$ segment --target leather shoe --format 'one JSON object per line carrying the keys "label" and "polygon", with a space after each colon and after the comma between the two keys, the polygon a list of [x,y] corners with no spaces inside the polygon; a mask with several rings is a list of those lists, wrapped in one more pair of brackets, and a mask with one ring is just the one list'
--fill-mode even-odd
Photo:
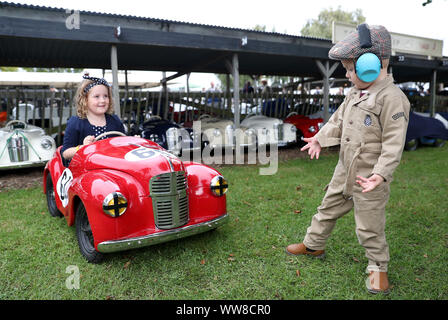
{"label": "leather shoe", "polygon": [[379,293],[388,294],[390,290],[389,289],[389,283],[388,279],[387,272],[375,271],[370,271],[368,278],[366,280],[366,287],[369,293],[375,294]]}
{"label": "leather shoe", "polygon": [[300,244],[292,244],[286,247],[286,253],[292,255],[309,255],[316,258],[324,258],[325,254],[325,250],[313,250],[306,247],[303,243],[298,243]]}

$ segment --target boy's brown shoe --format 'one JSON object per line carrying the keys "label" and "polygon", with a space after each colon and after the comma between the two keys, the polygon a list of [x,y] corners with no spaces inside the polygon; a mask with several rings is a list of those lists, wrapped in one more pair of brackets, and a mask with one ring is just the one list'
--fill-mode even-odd
{"label": "boy's brown shoe", "polygon": [[309,255],[316,258],[324,258],[325,254],[325,250],[315,250],[309,249],[302,243],[298,243],[300,244],[292,244],[286,247],[286,253],[292,255]]}
{"label": "boy's brown shoe", "polygon": [[388,279],[387,272],[375,271],[370,271],[370,273],[367,279],[366,280],[366,285],[368,292],[375,294],[379,293],[388,294],[389,292],[389,283]]}

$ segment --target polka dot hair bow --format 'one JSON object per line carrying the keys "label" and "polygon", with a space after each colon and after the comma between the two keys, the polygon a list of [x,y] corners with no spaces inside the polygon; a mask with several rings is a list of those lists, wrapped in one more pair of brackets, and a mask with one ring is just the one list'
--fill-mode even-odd
{"label": "polka dot hair bow", "polygon": [[110,87],[110,85],[105,79],[101,78],[92,77],[85,75],[84,74],[83,79],[91,80],[93,82],[87,85],[84,89],[84,93],[86,93],[94,86],[99,85],[103,85],[107,87]]}

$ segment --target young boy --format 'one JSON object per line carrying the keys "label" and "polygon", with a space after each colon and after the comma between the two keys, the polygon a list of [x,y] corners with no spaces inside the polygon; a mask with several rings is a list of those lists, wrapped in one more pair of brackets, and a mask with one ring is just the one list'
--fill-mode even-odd
{"label": "young boy", "polygon": [[[343,102],[322,129],[312,138],[304,139],[307,144],[300,151],[308,150],[311,159],[318,158],[322,147],[340,145],[339,160],[330,183],[326,188],[326,193],[317,213],[313,216],[311,224],[302,243],[289,245],[286,249],[287,253],[293,255],[309,255],[315,257],[324,257],[326,241],[335,225],[337,219],[349,212],[353,207],[356,226],[356,232],[359,242],[365,249],[368,260],[366,286],[370,293],[389,293],[387,270],[389,259],[389,250],[385,235],[385,207],[389,197],[393,172],[399,164],[404,146],[408,122],[410,103],[399,88],[394,85],[393,77],[387,71],[391,50],[391,38],[389,32],[382,26],[371,26],[363,25],[363,35],[358,25],[358,31],[350,34],[331,48],[329,55],[330,59],[340,60],[346,70],[346,77],[354,84]],[[356,66],[359,57],[366,53],[372,53],[378,57],[378,71],[377,78],[371,82],[361,81],[362,64],[357,71]],[[370,33],[371,47],[365,45],[365,32]]]}

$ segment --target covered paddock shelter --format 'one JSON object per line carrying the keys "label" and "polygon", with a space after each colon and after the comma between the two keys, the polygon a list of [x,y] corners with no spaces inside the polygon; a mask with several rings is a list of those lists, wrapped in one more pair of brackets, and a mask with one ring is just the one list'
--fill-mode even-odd
{"label": "covered paddock shelter", "polygon": [[[131,116],[130,111],[137,109],[137,123],[141,111],[153,106],[154,101],[158,102],[157,113],[163,117],[174,119],[175,105],[196,108],[201,112],[213,112],[219,116],[233,118],[236,128],[247,111],[247,106],[272,101],[276,104],[273,116],[284,117],[289,110],[307,114],[320,108],[324,111],[324,121],[329,119],[331,103],[339,101],[328,94],[332,78],[344,78],[345,72],[340,63],[328,59],[328,52],[332,45],[330,40],[296,36],[276,33],[255,31],[140,17],[70,10],[0,2],[0,66],[64,68],[90,68],[112,70],[113,97],[118,115],[129,120]],[[397,83],[419,81],[431,83],[430,111],[434,112],[437,103],[435,94],[437,83],[448,83],[448,60],[398,54],[391,57],[390,65]],[[185,93],[172,93],[167,89],[166,82],[193,72],[227,74],[227,82],[222,93],[209,92],[195,95],[187,89]],[[119,86],[118,70],[142,70],[168,72],[175,72],[173,76],[160,78],[160,92],[139,90],[129,91]],[[289,89],[274,91],[267,96],[255,93],[248,97],[239,86],[240,74],[255,76],[286,76],[297,81]],[[7,87],[0,91],[9,116],[19,98],[13,94],[20,91],[21,87]],[[297,91],[297,85],[302,84],[302,89],[309,81],[322,81],[323,94],[318,97],[311,97]],[[285,100],[291,101],[286,109],[278,108]]]}

